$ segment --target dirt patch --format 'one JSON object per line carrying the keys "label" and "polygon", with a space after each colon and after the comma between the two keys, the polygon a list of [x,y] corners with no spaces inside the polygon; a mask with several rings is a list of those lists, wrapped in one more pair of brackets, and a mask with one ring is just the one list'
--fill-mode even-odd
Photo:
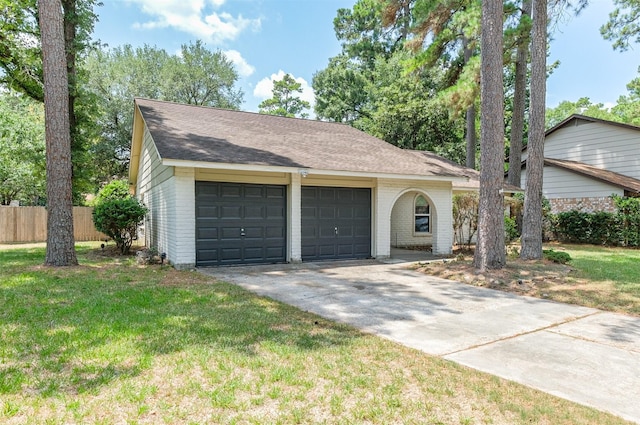
{"label": "dirt patch", "polygon": [[429,262],[417,265],[417,270],[430,275],[458,281],[467,284],[520,294],[544,298],[550,298],[554,289],[561,288],[566,289],[581,283],[572,276],[573,269],[567,265],[557,264],[546,260],[526,261],[516,258],[508,259],[506,267],[499,270],[492,270],[481,272],[473,267],[473,253],[460,253],[455,259]]}

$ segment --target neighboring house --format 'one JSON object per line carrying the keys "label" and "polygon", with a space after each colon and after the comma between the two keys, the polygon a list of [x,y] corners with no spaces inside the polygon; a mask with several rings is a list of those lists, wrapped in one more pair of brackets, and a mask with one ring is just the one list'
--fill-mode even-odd
{"label": "neighboring house", "polygon": [[136,99],[129,176],[132,191],[150,210],[144,224],[144,237],[147,245],[166,253],[169,261],[177,267],[355,258],[388,258],[392,245],[431,245],[433,253],[451,253],[453,241],[452,216],[452,186],[468,180],[458,170],[443,166],[429,157],[415,155],[346,125],[141,99]]}
{"label": "neighboring house", "polygon": [[[616,210],[610,195],[635,196],[640,195],[640,127],[578,115],[573,115],[545,132],[543,184],[543,195],[550,201],[552,212],[556,213],[572,210],[580,210],[588,212]],[[522,185],[526,186],[526,167],[527,151],[525,147],[523,158]]]}

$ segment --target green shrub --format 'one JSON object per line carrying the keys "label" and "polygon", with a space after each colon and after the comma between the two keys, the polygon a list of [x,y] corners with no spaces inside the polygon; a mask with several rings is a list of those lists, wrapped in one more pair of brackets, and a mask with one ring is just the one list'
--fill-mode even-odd
{"label": "green shrub", "polygon": [[132,244],[137,231],[137,227],[141,224],[148,209],[135,198],[128,196],[127,198],[121,199],[108,199],[100,202],[94,207],[93,216],[93,220],[97,230],[105,234],[115,241],[117,246],[123,254],[127,254]]}
{"label": "green shrub", "polygon": [[505,217],[504,220],[505,235],[505,239],[506,243],[510,243],[514,241],[520,237],[520,235],[516,221],[516,219],[511,217]]}
{"label": "green shrub", "polygon": [[125,199],[131,196],[128,183],[126,180],[114,180],[103,187],[98,193],[94,201],[94,205],[97,205],[105,201],[115,199]]}
{"label": "green shrub", "polygon": [[599,212],[591,213],[574,210],[556,214],[553,221],[554,228],[554,232],[558,240],[564,242],[593,244],[598,245],[618,245],[620,238],[620,219],[618,214],[606,212]]}
{"label": "green shrub", "polygon": [[543,255],[545,259],[561,264],[565,264],[572,260],[569,254],[565,252],[550,250],[543,250]]}

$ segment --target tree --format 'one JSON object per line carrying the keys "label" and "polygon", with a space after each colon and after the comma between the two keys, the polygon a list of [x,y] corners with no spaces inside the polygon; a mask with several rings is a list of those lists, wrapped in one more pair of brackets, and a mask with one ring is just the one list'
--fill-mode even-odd
{"label": "tree", "polygon": [[97,186],[113,179],[126,177],[129,159],[133,114],[133,98],[138,97],[233,109],[238,109],[243,100],[243,92],[235,87],[238,75],[232,63],[219,51],[210,51],[199,41],[182,46],[181,55],[172,55],[159,47],[146,45],[136,48],[126,45],[110,49],[93,48],[83,63],[87,75],[84,87],[96,106],[93,116],[99,128],[99,134],[90,150],[93,157],[100,166],[96,171],[95,180]]}
{"label": "tree", "polygon": [[637,0],[614,0],[616,8],[609,16],[609,21],[600,28],[601,33],[606,40],[613,41],[613,48],[622,51],[628,50],[632,42],[636,43],[640,42],[640,2]]}
{"label": "tree", "polygon": [[[91,44],[90,35],[97,17],[92,11],[98,0],[61,0],[63,11],[63,31],[69,98],[68,107],[72,146],[74,200],[80,203],[85,192],[91,189],[89,174],[92,168],[85,165],[87,161],[86,151],[92,135],[93,119],[87,114],[90,104],[84,100],[82,91],[78,84],[81,74],[76,65],[77,58],[82,55]],[[35,0],[16,0],[0,2],[0,66],[3,72],[0,76],[0,83],[12,89],[25,94],[35,100],[43,102],[44,98],[43,85],[43,70],[41,46],[39,42],[41,35],[41,28],[38,18],[38,6]]]}
{"label": "tree", "polygon": [[21,95],[11,92],[9,93],[0,93],[0,205],[9,205],[12,200],[18,200],[21,204],[34,205],[46,200],[44,112],[41,104]]}
{"label": "tree", "polygon": [[294,117],[298,116],[304,118],[308,117],[308,113],[303,113],[304,110],[310,108],[310,103],[294,95],[297,93],[302,93],[301,83],[296,82],[290,74],[285,74],[282,80],[277,80],[273,82],[273,90],[272,88],[273,97],[265,100],[259,104],[259,113],[289,117]]}
{"label": "tree", "polygon": [[232,62],[219,50],[214,52],[207,50],[202,41],[198,40],[193,44],[182,44],[181,49],[181,55],[172,57],[169,63],[176,68],[169,70],[169,80],[171,84],[167,91],[167,100],[197,105],[212,106],[230,109],[237,109],[242,102],[243,94],[240,89],[235,89],[234,85],[238,79],[238,74]]}
{"label": "tree", "polygon": [[635,125],[640,125],[640,78],[636,78],[630,82],[627,86],[629,93],[628,95],[620,96],[617,102],[617,105],[612,108],[611,113],[613,115],[613,119],[622,122]]}
{"label": "tree", "polygon": [[527,100],[527,78],[530,31],[531,0],[523,0],[522,5],[520,23],[521,27],[517,36],[517,43],[515,63],[515,78],[513,102],[513,110],[511,122],[511,127],[509,153],[509,165],[507,182],[513,186],[520,187],[521,183],[521,155],[523,146],[525,113]]}
{"label": "tree", "polygon": [[67,69],[63,28],[62,6],[59,0],[39,0],[39,17],[43,58],[42,63],[44,86],[45,123],[47,170],[47,208],[48,212],[47,229],[47,244],[45,264],[52,266],[62,266],[77,265],[77,261],[74,244],[73,219],[71,139],[69,121],[69,101]]}
{"label": "tree", "polygon": [[560,102],[555,108],[547,108],[545,114],[545,126],[547,129],[553,127],[563,121],[570,116],[574,114],[578,114],[601,119],[618,121],[620,120],[601,103],[595,104],[591,103],[590,98],[584,97],[579,99],[575,102],[565,101]]}
{"label": "tree", "polygon": [[542,259],[542,247],[543,221],[542,206],[543,200],[542,191],[544,160],[545,121],[546,79],[547,75],[546,63],[547,49],[547,24],[548,20],[547,7],[547,0],[533,0],[533,15],[531,57],[531,93],[530,116],[527,165],[527,182],[525,190],[523,225],[521,240],[521,259]]}
{"label": "tree", "polygon": [[502,192],[504,169],[504,110],[503,65],[503,0],[487,0],[482,2],[481,65],[481,138],[480,143],[481,157],[478,228],[478,235],[473,265],[480,270],[504,268],[506,260],[505,255],[503,199]]}

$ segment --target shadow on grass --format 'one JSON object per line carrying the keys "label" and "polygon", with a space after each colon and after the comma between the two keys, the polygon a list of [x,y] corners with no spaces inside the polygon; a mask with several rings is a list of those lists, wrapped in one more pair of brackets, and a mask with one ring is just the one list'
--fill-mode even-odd
{"label": "shadow on grass", "polygon": [[53,269],[39,266],[42,257],[29,251],[0,252],[0,395],[29,390],[48,397],[61,393],[72,394],[95,390],[117,379],[137,376],[152,365],[156,357],[171,353],[197,351],[214,352],[232,362],[234,358],[260,356],[264,349],[297,352],[347,344],[352,339],[361,336],[358,332],[342,325],[332,324],[288,306],[253,295],[236,286],[216,282],[198,274],[154,266],[141,268],[131,264],[115,264],[102,261],[78,267]]}

